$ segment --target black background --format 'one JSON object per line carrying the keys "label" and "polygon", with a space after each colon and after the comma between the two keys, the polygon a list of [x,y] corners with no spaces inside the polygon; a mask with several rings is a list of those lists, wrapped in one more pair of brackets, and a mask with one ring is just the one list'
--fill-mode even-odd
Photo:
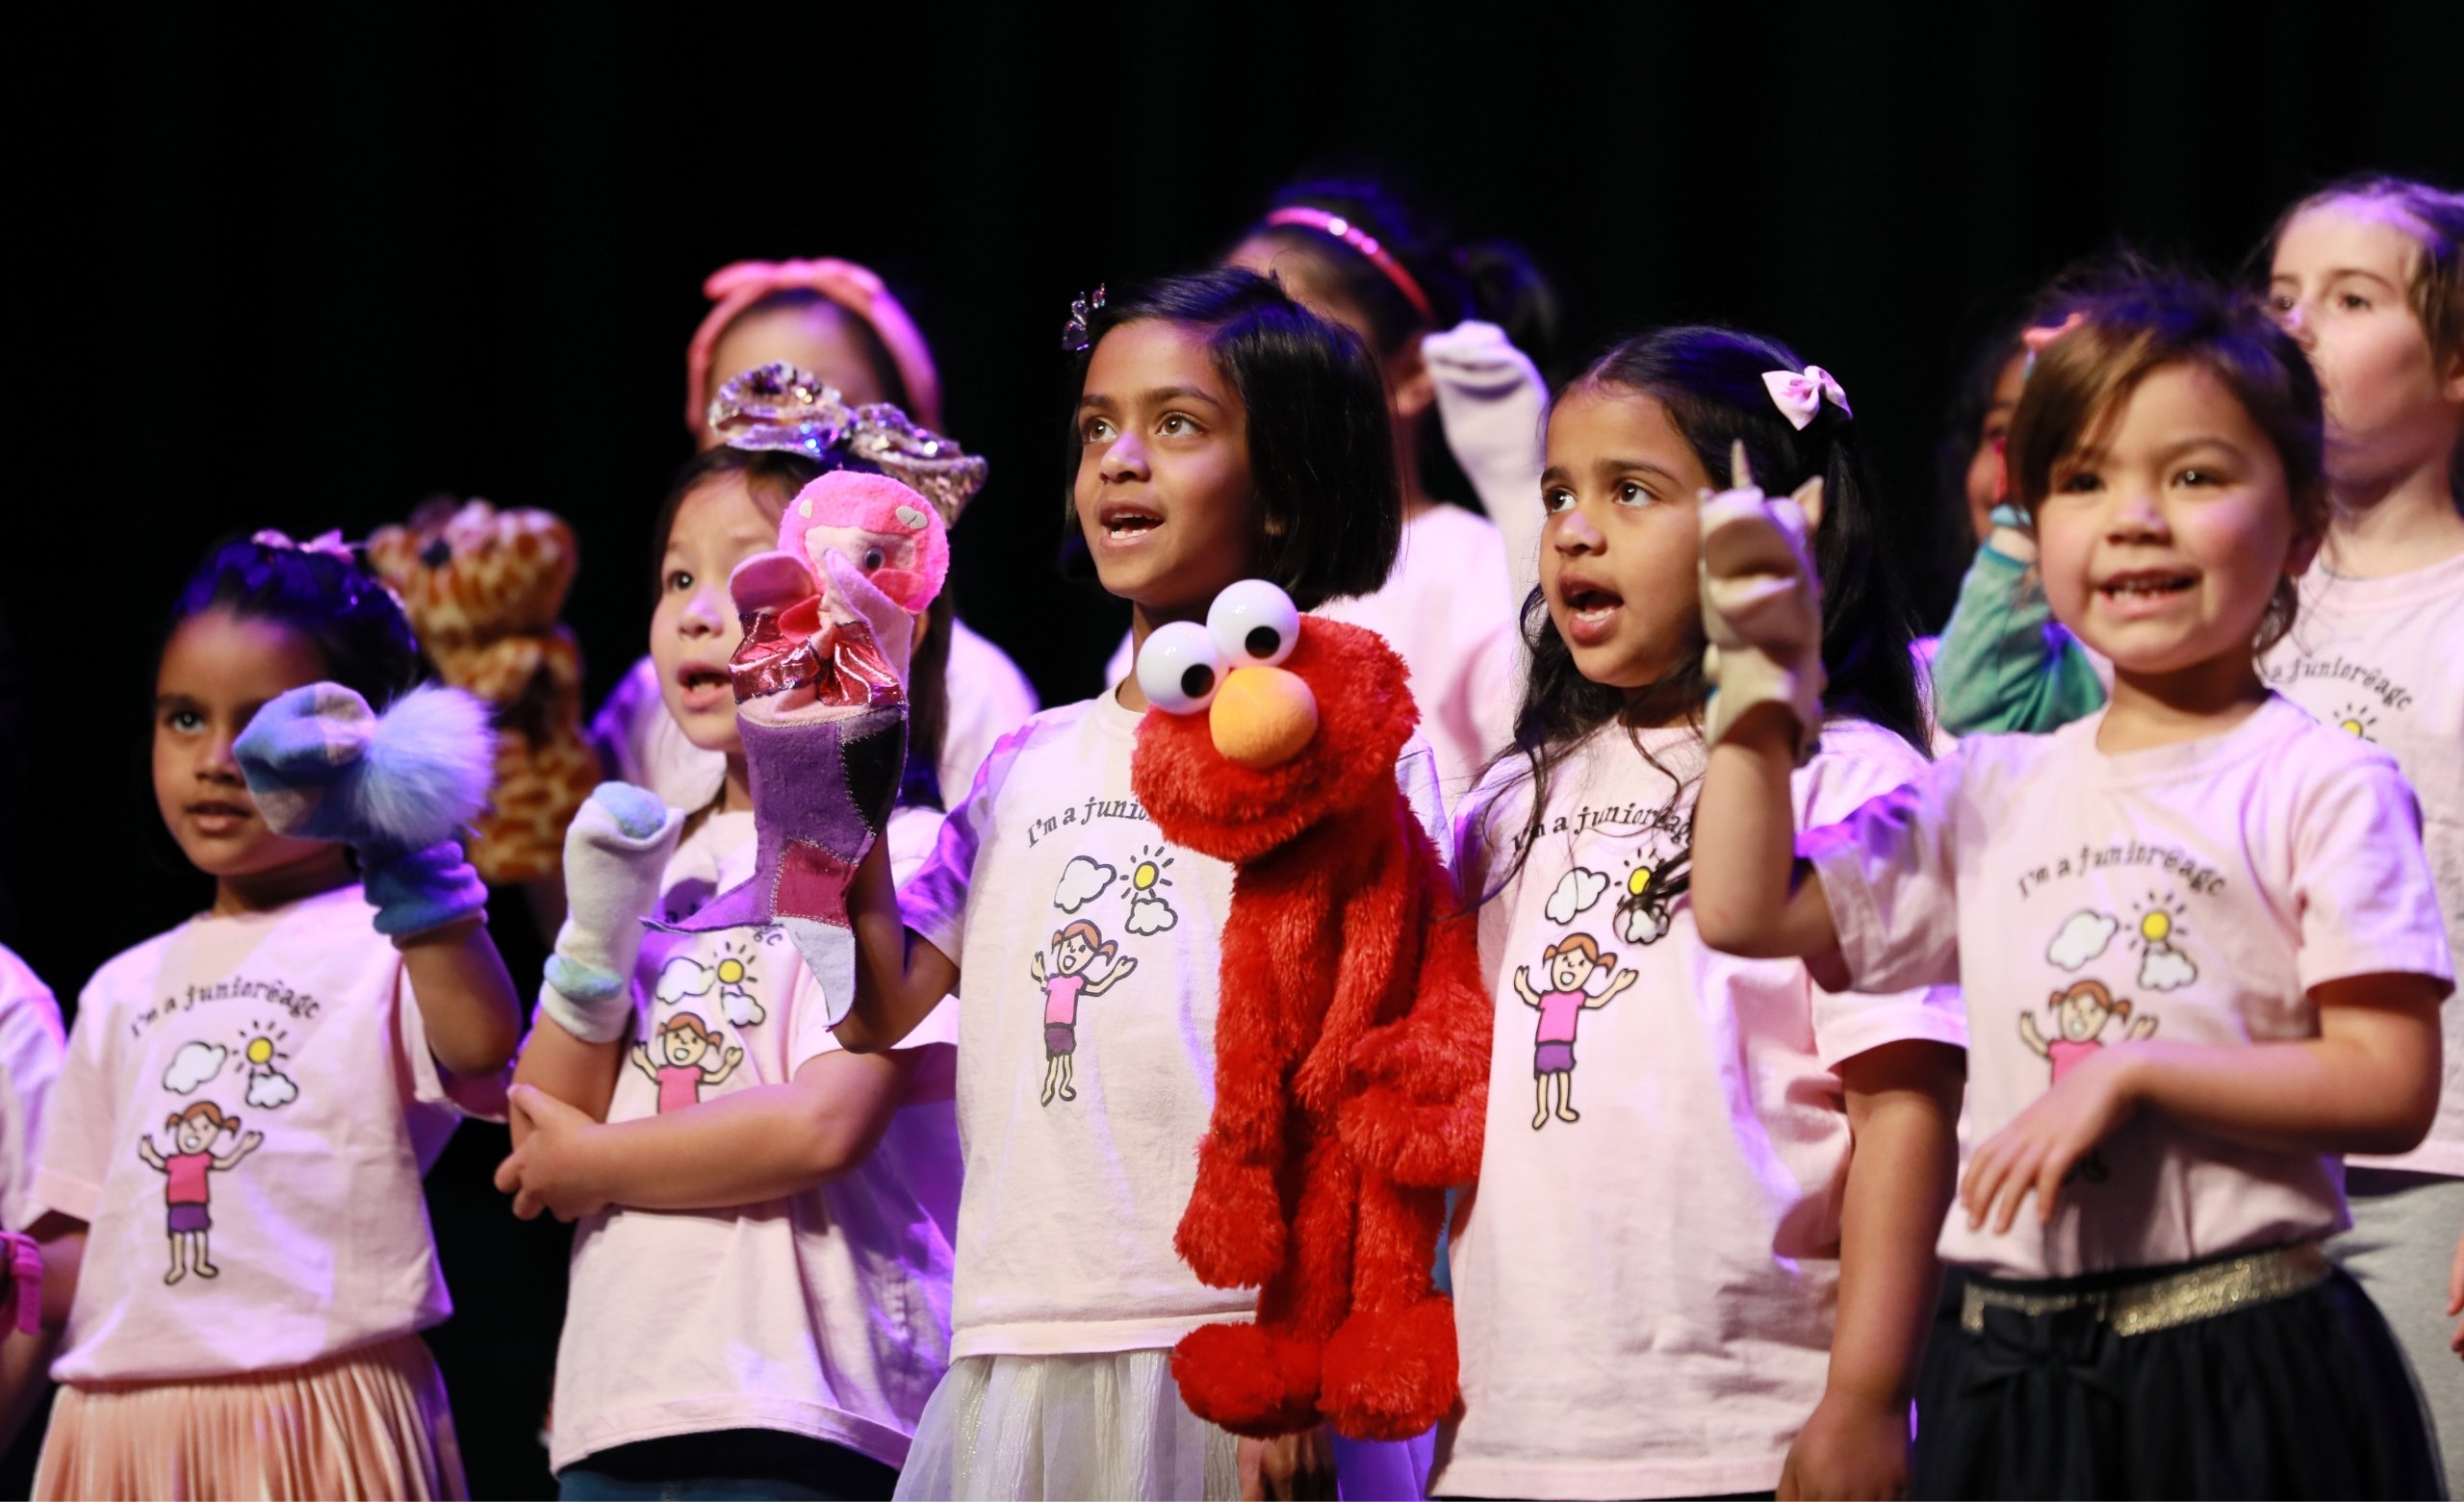
{"label": "black background", "polygon": [[[2458,7],[2134,3],[1985,8],[1101,7],[937,12],[930,7],[84,9],[9,23],[13,427],[0,726],[0,935],[67,997],[101,960],[203,905],[204,878],[159,856],[142,752],[152,657],[171,594],[214,538],[261,526],[363,535],[440,490],[554,509],[576,523],[586,561],[568,612],[589,656],[594,700],[643,647],[649,603],[649,523],[668,470],[685,455],[680,358],[707,270],[741,256],[842,255],[879,268],[906,299],[939,359],[949,430],[994,467],[959,537],[962,609],[1029,671],[1048,703],[1091,693],[1123,607],[1053,579],[1063,452],[1058,326],[1076,291],[1200,262],[1237,234],[1276,182],[1310,165],[1374,159],[1411,182],[1464,233],[1523,242],[1565,294],[1574,360],[1644,324],[1712,317],[1775,333],[1842,377],[1912,543],[1936,526],[1930,446],[1964,346],[2050,271],[2115,242],[2236,267],[2287,200],[2354,167],[2464,178]],[[484,1496],[548,1489],[537,1446],[562,1298],[563,1231],[511,1222],[486,1184],[502,1131],[466,1128],[430,1184],[458,1315],[431,1337],[448,1370],[475,1487]],[[537,954],[508,908],[498,928],[518,966]]]}

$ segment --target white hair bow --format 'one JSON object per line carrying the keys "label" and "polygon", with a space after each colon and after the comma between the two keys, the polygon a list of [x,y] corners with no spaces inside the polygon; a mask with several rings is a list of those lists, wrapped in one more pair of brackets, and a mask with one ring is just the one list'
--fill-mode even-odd
{"label": "white hair bow", "polygon": [[1816,417],[1820,401],[1827,398],[1846,416],[1854,417],[1843,390],[1835,377],[1818,366],[1810,366],[1801,372],[1778,370],[1764,372],[1762,379],[1775,405],[1797,430],[1804,430]]}

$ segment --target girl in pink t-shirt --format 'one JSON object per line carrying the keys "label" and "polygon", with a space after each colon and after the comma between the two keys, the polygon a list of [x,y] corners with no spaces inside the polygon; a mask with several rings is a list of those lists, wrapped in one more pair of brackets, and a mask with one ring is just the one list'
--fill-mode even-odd
{"label": "girl in pink t-shirt", "polygon": [[[1047,1066],[1040,1102],[1048,1107],[1057,1094],[1063,1101],[1075,1101],[1074,1077],[1077,1011],[1079,1001],[1101,996],[1137,968],[1135,957],[1118,957],[1118,944],[1106,941],[1096,924],[1082,920],[1070,923],[1052,937],[1052,968],[1047,972],[1041,952],[1032,960],[1031,978],[1044,987],[1044,1016]],[[1099,959],[1108,965],[1098,978],[1091,968]]]}
{"label": "girl in pink t-shirt", "polygon": [[[1826,626],[1844,709],[1792,786],[1800,816],[1815,823],[1919,771],[1925,735],[1905,629],[1845,392],[1776,341],[1720,329],[1676,327],[1621,343],[1558,395],[1547,423],[1539,587],[1524,616],[1532,661],[1513,753],[1489,770],[1457,818],[1455,869],[1465,902],[1478,905],[1480,961],[1497,994],[1525,1004],[1498,1008],[1481,1176],[1457,1211],[1449,1251],[1461,1357],[1462,1413],[1440,1428],[1433,1495],[1618,1498],[1753,1492],[1887,1496],[1904,1480],[1915,1354],[1933,1303],[1930,1242],[1950,1197],[1962,1025],[1948,995],[1832,996],[1800,962],[1734,962],[1703,945],[1686,892],[1707,704],[1697,584],[1697,497],[1741,444],[1761,473],[1824,485],[1816,547],[1837,590]],[[1573,1102],[1578,1026],[1585,1104]]]}
{"label": "girl in pink t-shirt", "polygon": [[[54,1376],[62,1383],[35,1486],[37,1495],[460,1495],[463,1474],[442,1381],[418,1333],[449,1313],[420,1183],[461,1110],[501,1111],[501,1072],[519,1031],[517,1000],[483,922],[485,893],[450,833],[478,808],[490,752],[478,712],[444,691],[415,691],[373,722],[371,709],[420,676],[418,649],[398,604],[335,539],[301,546],[264,532],[215,552],[183,591],[154,675],[152,777],[159,811],[182,853],[214,882],[208,910],[104,965],[82,995],[36,1177],[48,1318],[66,1320]],[[401,734],[417,725],[468,780],[461,789],[390,787],[428,827],[417,835],[368,794],[414,748]]]}
{"label": "girl in pink t-shirt", "polygon": [[[1958,980],[1970,1013],[1969,1157],[1941,1252],[1968,1271],[1957,1324],[1938,1333],[1925,1361],[1913,1481],[1918,1495],[2424,1495],[2437,1490],[2437,1464],[2401,1355],[2374,1306],[2319,1244],[2345,1224],[2340,1154],[2404,1151],[2424,1135],[2438,1107],[2437,1010],[2452,977],[2414,799],[2388,757],[2271,694],[2256,662],[2295,623],[2300,578],[2326,527],[2319,385],[2298,346],[2257,309],[2221,290],[2125,269],[2074,294],[2078,321],[2046,344],[2012,421],[2012,484],[2035,523],[2044,593],[2064,625],[2114,663],[2110,708],[2048,736],[1973,736],[1928,776],[1798,841],[1778,795],[1815,680],[1784,602],[1812,591],[1768,502],[1746,484],[1715,499],[1704,552],[1710,629],[1726,641],[1722,694],[1738,693],[1706,779],[1694,894],[1706,936],[1733,954],[1807,955],[1857,988]],[[2051,994],[2060,1038],[2037,1024]]]}
{"label": "girl in pink t-shirt", "polygon": [[[765,446],[776,434],[751,423],[681,469],[657,521],[660,567],[649,649],[673,731],[724,765],[718,792],[689,815],[624,783],[602,786],[574,827],[566,851],[574,911],[558,940],[513,1087],[515,1150],[497,1177],[525,1218],[546,1211],[579,1222],[556,1373],[550,1461],[570,1494],[643,1486],[710,1486],[756,1494],[818,1487],[842,1496],[886,1494],[905,1459],[916,1418],[947,1362],[950,1241],[955,1232],[958,1153],[950,1095],[950,1007],[890,1054],[857,1056],[831,1039],[821,989],[779,927],[644,936],[645,918],[676,923],[751,875],[760,838],[728,667],[743,631],[727,584],[736,564],[776,547],[782,519],[801,488],[850,459]],[[883,841],[913,860],[937,830],[938,815],[903,796]],[[930,727],[909,741],[910,774],[934,763]]]}

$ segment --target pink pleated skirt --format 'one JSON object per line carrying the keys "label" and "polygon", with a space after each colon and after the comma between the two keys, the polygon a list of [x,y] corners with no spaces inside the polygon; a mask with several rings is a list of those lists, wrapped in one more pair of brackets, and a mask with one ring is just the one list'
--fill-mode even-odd
{"label": "pink pleated skirt", "polygon": [[292,1369],[174,1383],[94,1383],[63,1387],[55,1403],[32,1493],[36,1498],[466,1498],[469,1493],[444,1385],[424,1341],[408,1335]]}

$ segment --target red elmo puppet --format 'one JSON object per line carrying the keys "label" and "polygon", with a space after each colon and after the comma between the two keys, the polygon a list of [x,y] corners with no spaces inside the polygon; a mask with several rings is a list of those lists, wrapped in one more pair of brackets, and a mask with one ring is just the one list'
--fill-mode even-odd
{"label": "red elmo puppet", "polygon": [[1354,1438],[1400,1438],[1423,1432],[1455,1408],[1459,1389],[1451,1303],[1431,1285],[1445,1189],[1477,1171],[1492,1021],[1469,918],[1454,915],[1450,884],[1433,845],[1396,782],[1396,765],[1417,721],[1401,660],[1371,630],[1299,615],[1278,588],[1253,579],[1223,592],[1204,626],[1183,622],[1153,632],[1140,655],[1139,677],[1151,702],[1133,758],[1133,786],[1146,812],[1172,843],[1231,863],[1236,876],[1222,947],[1215,1106],[1175,1249],[1208,1286],[1261,1288],[1256,1323],[1205,1326],[1179,1342],[1171,1365],[1187,1405],[1202,1418],[1237,1433],[1263,1438],[1327,1424]]}

